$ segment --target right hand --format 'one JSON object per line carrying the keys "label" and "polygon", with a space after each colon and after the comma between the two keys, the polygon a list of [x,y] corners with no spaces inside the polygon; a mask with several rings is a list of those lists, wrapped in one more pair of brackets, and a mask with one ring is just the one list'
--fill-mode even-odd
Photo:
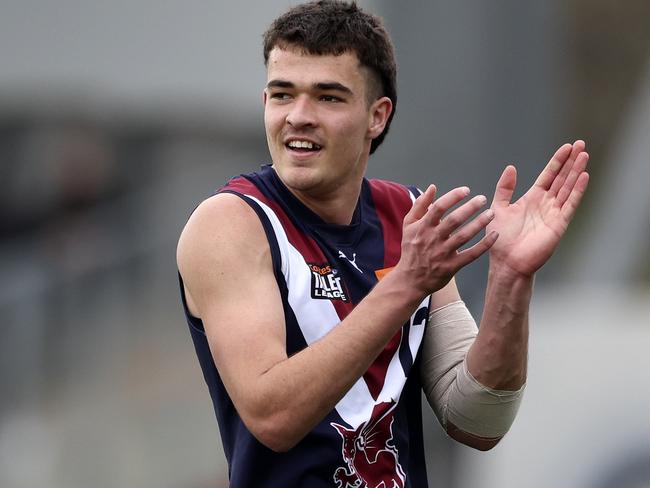
{"label": "right hand", "polygon": [[469,188],[461,187],[453,189],[436,200],[436,186],[430,185],[424,193],[417,198],[413,206],[404,218],[400,260],[396,267],[401,269],[412,281],[416,289],[427,295],[443,288],[460,269],[485,253],[495,242],[498,236],[498,232],[490,232],[474,245],[464,250],[459,249],[485,228],[494,217],[493,211],[489,209],[472,218],[488,201],[484,195],[477,196],[445,215],[453,207],[469,195]]}

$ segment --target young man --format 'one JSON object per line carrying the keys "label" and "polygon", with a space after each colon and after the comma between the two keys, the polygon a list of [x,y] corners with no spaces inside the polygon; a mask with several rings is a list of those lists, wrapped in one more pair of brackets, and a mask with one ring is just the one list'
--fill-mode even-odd
{"label": "young man", "polygon": [[[489,449],[505,434],[514,418],[526,379],[529,304],[534,274],[551,255],[571,219],[587,186],[587,158],[582,140],[560,147],[529,191],[515,203],[509,203],[515,187],[516,169],[507,167],[499,179],[491,207],[475,216],[487,202],[482,195],[467,200],[470,190],[461,186],[439,197],[433,184],[423,192],[394,183],[364,179],[368,158],[385,136],[396,106],[395,63],[391,42],[379,19],[361,11],[356,5],[337,1],[320,1],[297,6],[276,20],[265,35],[264,53],[269,75],[264,93],[265,127],[273,165],[234,179],[195,210],[180,237],[177,256],[185,311],[201,365],[212,397],[228,462],[231,486],[386,487],[427,486],[422,439],[420,397],[422,389],[449,435],[473,448]],[[457,271],[489,250],[490,267],[480,333],[461,300],[453,278]],[[486,235],[468,249],[460,249],[483,229]]]}

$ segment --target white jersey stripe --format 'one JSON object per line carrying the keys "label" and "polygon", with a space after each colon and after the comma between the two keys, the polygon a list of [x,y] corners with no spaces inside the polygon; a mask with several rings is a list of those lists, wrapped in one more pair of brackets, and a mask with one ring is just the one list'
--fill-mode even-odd
{"label": "white jersey stripe", "polygon": [[[281,223],[274,211],[264,203],[251,195],[246,195],[264,211],[269,220],[274,231],[281,255],[281,269],[286,281],[289,295],[288,300],[307,344],[310,345],[331,331],[340,321],[331,300],[311,299],[311,271],[300,252],[291,244]],[[335,407],[337,412],[345,422],[355,429],[370,418],[375,404],[385,401],[398,401],[406,381],[405,373],[400,361],[398,347],[390,363],[386,374],[384,386],[375,402],[363,377],[358,380]],[[424,326],[409,328],[409,348],[414,359],[423,335]]]}

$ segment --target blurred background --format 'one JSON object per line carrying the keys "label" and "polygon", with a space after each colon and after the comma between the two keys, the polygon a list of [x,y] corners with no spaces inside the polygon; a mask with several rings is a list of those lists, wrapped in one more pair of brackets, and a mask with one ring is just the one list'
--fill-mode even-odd
{"label": "blurred background", "polygon": [[[191,209],[233,175],[254,170],[268,161],[262,119],[261,91],[265,81],[260,38],[270,21],[295,2],[152,1],[0,0],[0,289],[0,486],[6,488],[227,487],[226,468],[214,415],[180,307],[175,262],[175,243]],[[462,184],[490,196],[502,167],[514,162],[519,170],[519,194],[530,185],[557,146],[581,137],[587,141],[592,179],[588,195],[558,252],[538,276],[532,312],[529,388],[514,427],[500,446],[484,454],[450,443],[430,414],[426,420],[430,486],[616,488],[650,487],[650,191],[650,1],[577,0],[536,2],[398,2],[367,0],[360,4],[383,17],[395,41],[399,64],[399,102],[391,133],[370,162],[370,175],[422,186],[434,181],[442,191]],[[460,289],[475,316],[480,316],[487,263],[483,259],[459,274]]]}

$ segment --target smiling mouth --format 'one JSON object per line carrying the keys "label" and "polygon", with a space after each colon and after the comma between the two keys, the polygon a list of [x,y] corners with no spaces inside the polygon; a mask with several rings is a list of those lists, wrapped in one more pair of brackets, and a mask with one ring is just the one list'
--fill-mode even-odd
{"label": "smiling mouth", "polygon": [[310,141],[305,141],[293,140],[285,144],[285,148],[286,147],[291,150],[304,153],[316,152],[323,148],[319,145]]}

